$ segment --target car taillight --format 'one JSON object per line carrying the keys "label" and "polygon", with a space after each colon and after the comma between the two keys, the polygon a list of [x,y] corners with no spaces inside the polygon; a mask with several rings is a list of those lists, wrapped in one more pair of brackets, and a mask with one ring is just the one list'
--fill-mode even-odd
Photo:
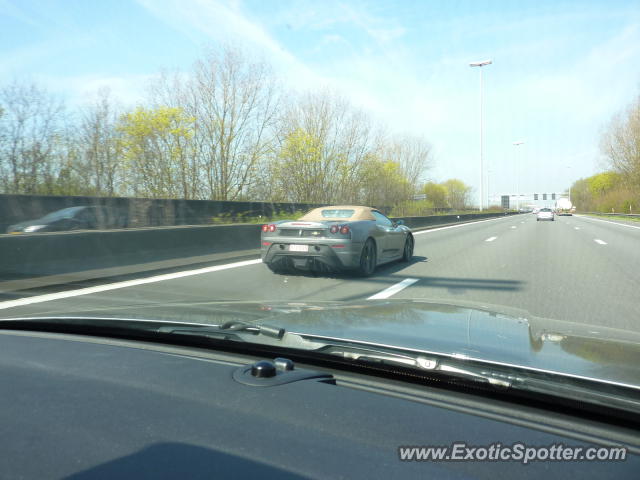
{"label": "car taillight", "polygon": [[261,230],[266,233],[268,230],[269,226],[265,224],[266,225],[262,225]]}
{"label": "car taillight", "polygon": [[276,225],[274,224],[270,224],[268,227],[268,231],[271,232],[275,232],[276,230]]}
{"label": "car taillight", "polygon": [[340,232],[342,235],[346,235],[349,234],[350,230],[348,226],[345,225],[340,228]]}
{"label": "car taillight", "polygon": [[337,225],[332,225],[330,228],[330,233],[334,234],[338,232],[339,230],[339,226]]}

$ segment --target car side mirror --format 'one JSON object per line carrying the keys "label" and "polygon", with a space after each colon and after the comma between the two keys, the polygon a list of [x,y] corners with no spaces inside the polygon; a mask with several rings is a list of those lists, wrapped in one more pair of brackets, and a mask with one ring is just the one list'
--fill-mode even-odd
{"label": "car side mirror", "polygon": [[400,219],[395,221],[396,225],[403,225],[405,224],[404,220]]}

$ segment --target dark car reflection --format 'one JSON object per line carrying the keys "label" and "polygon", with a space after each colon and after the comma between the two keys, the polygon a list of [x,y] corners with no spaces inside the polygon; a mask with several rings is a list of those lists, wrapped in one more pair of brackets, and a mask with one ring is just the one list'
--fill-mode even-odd
{"label": "dark car reflection", "polygon": [[22,222],[12,225],[7,229],[7,233],[14,234],[29,233],[97,229],[126,228],[126,219],[115,209],[99,206],[75,206],[52,212],[38,219]]}

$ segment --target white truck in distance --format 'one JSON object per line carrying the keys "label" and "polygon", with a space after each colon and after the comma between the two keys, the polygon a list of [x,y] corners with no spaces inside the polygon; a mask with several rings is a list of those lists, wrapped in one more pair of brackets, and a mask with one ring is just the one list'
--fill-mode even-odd
{"label": "white truck in distance", "polygon": [[556,202],[555,206],[555,210],[557,215],[571,215],[575,211],[575,207],[573,206],[571,201],[567,198],[559,198]]}

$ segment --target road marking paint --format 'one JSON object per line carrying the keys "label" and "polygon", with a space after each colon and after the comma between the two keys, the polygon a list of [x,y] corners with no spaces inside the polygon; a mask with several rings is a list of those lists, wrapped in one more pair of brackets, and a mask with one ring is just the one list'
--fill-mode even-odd
{"label": "road marking paint", "polygon": [[468,226],[475,225],[481,223],[493,221],[502,219],[509,218],[505,216],[503,217],[493,218],[486,220],[482,220],[465,223],[460,224],[441,227],[415,232],[412,232],[413,236],[418,235],[430,233],[437,231]]}
{"label": "road marking paint", "polygon": [[511,226],[511,229],[515,229],[518,227],[516,226]]}
{"label": "road marking paint", "polygon": [[519,223],[523,224],[526,222],[522,221]]}
{"label": "road marking paint", "polygon": [[158,282],[218,271],[242,267],[262,263],[261,259],[250,260],[221,265],[160,275],[96,286],[50,294],[28,297],[10,301],[0,302],[0,309],[5,309],[32,304],[85,295],[152,283]]}
{"label": "road marking paint", "polygon": [[412,278],[408,278],[372,296],[368,297],[368,300],[379,299],[385,299],[397,293],[418,281],[418,279]]}
{"label": "road marking paint", "polygon": [[595,242],[602,245],[606,245],[607,243],[599,239],[594,239]]}
{"label": "road marking paint", "polygon": [[486,242],[491,242],[495,240],[496,239],[498,238],[494,236],[495,237],[489,237],[489,238],[484,241]]}
{"label": "road marking paint", "polygon": [[625,227],[640,229],[640,226],[630,225],[606,220],[580,215],[576,215],[576,217],[589,220],[598,221],[605,223],[613,224]]}
{"label": "road marking paint", "polygon": [[580,230],[580,227],[574,227],[575,230]]}

